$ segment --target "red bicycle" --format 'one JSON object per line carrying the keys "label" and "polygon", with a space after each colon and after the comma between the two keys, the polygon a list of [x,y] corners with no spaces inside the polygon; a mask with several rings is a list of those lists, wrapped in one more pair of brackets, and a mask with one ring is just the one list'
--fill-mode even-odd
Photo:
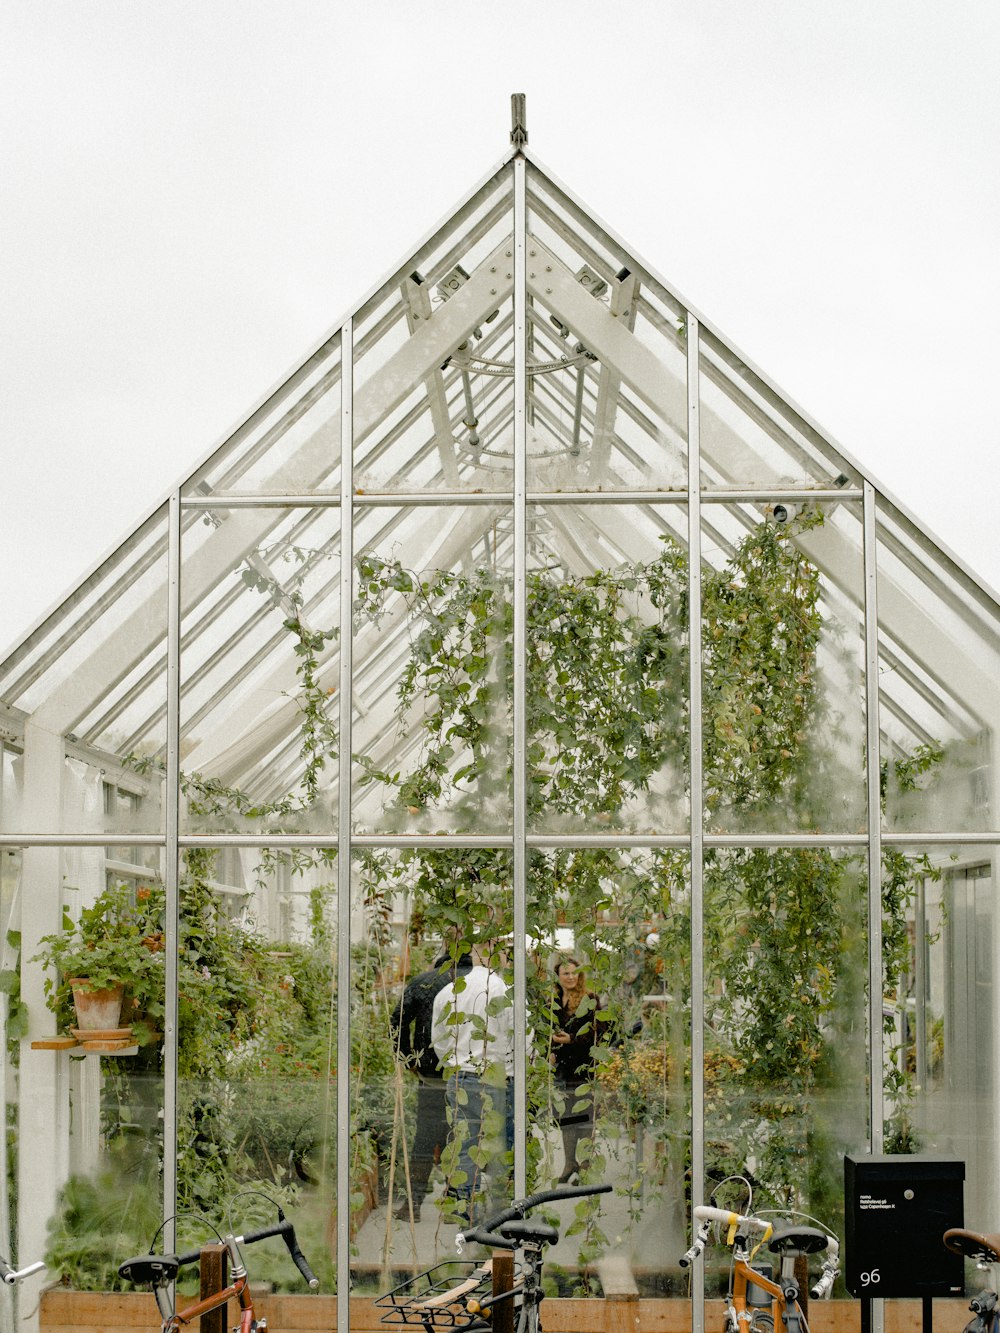
{"label": "red bicycle", "polygon": [[134,1257],[119,1265],[119,1275],[127,1281],[151,1287],[162,1319],[161,1333],[171,1333],[236,1298],[240,1308],[239,1333],[265,1333],[266,1321],[257,1319],[246,1266],[239,1248],[270,1237],[281,1236],[294,1263],[311,1289],[317,1288],[319,1284],[297,1242],[293,1225],[278,1207],[278,1220],[275,1224],[238,1236],[231,1233],[218,1238],[226,1247],[232,1267],[230,1284],[176,1311],[174,1280],[180,1268],[200,1261],[201,1249],[181,1254],[147,1254]]}

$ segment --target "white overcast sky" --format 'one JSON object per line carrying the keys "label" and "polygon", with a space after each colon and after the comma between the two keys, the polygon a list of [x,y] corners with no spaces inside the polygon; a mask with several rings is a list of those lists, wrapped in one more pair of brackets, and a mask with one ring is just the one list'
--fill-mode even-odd
{"label": "white overcast sky", "polygon": [[0,5],[0,583],[0,650],[16,642],[437,221],[507,148],[510,93],[526,93],[531,147],[544,163],[990,585],[1000,586],[997,358],[1000,317],[1000,4],[995,0],[607,0],[402,3],[396,0],[5,0]]}

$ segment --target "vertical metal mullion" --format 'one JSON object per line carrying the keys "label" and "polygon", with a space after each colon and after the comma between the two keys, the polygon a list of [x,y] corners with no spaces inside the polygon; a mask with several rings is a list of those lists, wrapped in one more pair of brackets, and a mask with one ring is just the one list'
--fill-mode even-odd
{"label": "vertical metal mullion", "polygon": [[350,1238],[348,1220],[350,1216],[351,1050],[351,1020],[350,1009],[351,981],[351,796],[352,710],[353,511],[353,318],[343,325],[341,336],[341,497],[339,645],[340,649],[338,855],[337,946],[337,1000],[337,1288],[344,1298],[337,1301],[337,1333],[348,1333],[350,1312]]}
{"label": "vertical metal mullion", "polygon": [[177,1209],[178,1148],[178,966],[180,855],[179,840],[180,790],[181,537],[181,495],[177,490],[169,498],[168,517],[166,709],[165,819],[165,928],[168,945],[165,958],[164,1035],[163,1209],[166,1249],[174,1249],[174,1219]]}
{"label": "vertical metal mullion", "polygon": [[527,1065],[526,872],[526,726],[525,711],[526,677],[526,414],[527,402],[526,183],[526,160],[519,154],[513,158],[514,201],[513,254],[514,264],[514,338],[513,417],[514,439],[513,502],[514,541],[512,654],[513,658],[512,747],[514,947],[514,1133],[515,1145],[514,1188],[517,1198],[526,1195],[527,1167],[526,1157],[527,1119],[526,1088]]}
{"label": "vertical metal mullion", "polygon": [[[691,952],[691,1085],[692,1107],[691,1142],[692,1164],[692,1205],[702,1202],[705,1158],[704,1111],[704,873],[702,707],[702,581],[701,558],[699,320],[688,311],[687,318],[688,523],[689,677]],[[699,1262],[692,1288],[692,1333],[704,1333],[704,1266]]]}
{"label": "vertical metal mullion", "polygon": [[[863,486],[863,529],[866,692],[866,762],[868,841],[869,1053],[868,1079],[870,1094],[869,1118],[871,1152],[880,1154],[884,1148],[883,1076],[884,1072],[882,921],[881,860],[881,764],[879,732],[878,623],[875,489],[867,479]],[[871,1301],[871,1333],[882,1333],[884,1325],[884,1305],[881,1299]]]}
{"label": "vertical metal mullion", "polygon": [[881,1152],[884,1144],[883,1069],[883,1030],[882,997],[884,989],[882,954],[881,827],[878,671],[878,647],[875,489],[867,480],[864,484],[863,515],[864,581],[865,589],[866,731],[867,816],[868,824],[869,1003],[869,1039],[870,1135],[872,1152]]}

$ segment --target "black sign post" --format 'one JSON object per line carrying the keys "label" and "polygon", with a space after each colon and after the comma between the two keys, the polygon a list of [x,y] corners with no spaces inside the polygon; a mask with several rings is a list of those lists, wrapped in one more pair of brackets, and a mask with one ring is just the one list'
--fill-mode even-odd
{"label": "black sign post", "polygon": [[862,1301],[862,1333],[871,1330],[871,1300],[876,1298],[919,1297],[923,1300],[923,1333],[931,1333],[932,1297],[961,1295],[964,1291],[964,1264],[962,1257],[946,1249],[942,1240],[945,1229],[964,1226],[963,1186],[966,1166],[962,1160],[925,1155],[849,1155],[845,1157],[845,1280],[848,1290]]}

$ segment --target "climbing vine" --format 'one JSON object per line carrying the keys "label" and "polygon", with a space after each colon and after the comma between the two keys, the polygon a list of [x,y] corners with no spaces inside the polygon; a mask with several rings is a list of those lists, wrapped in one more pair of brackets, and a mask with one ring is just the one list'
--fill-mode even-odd
{"label": "climbing vine", "polygon": [[[760,1178],[781,1202],[802,1201],[816,1185],[802,1169],[803,1156],[830,1153],[817,1118],[817,1098],[857,1074],[859,1052],[838,1047],[837,1028],[850,1029],[863,999],[865,886],[858,865],[828,849],[732,848],[708,853],[705,866],[706,955],[711,964],[712,992],[700,998],[710,1024],[710,1145],[721,1171],[753,1164]],[[577,577],[538,569],[526,580],[526,784],[529,827],[546,831],[637,831],[677,817],[688,796],[687,558],[679,543],[665,537],[657,558]],[[824,631],[820,576],[794,538],[823,520],[812,510],[785,527],[765,523],[744,537],[721,567],[704,575],[702,595],[703,768],[706,827],[723,831],[830,828],[830,790],[856,791],[840,718],[830,715],[819,667]],[[395,768],[357,755],[369,782],[379,784],[388,819],[473,828],[509,817],[513,678],[511,583],[487,567],[468,572],[408,570],[397,560],[368,554],[359,561],[358,620],[403,617],[410,649],[396,689],[396,728],[407,762]],[[633,1124],[678,1123],[671,1096],[686,1077],[684,1023],[675,1022],[666,1041],[663,1022],[641,1025],[641,996],[624,969],[646,931],[657,971],[644,982],[670,998],[676,1015],[690,1007],[688,867],[678,852],[644,858],[618,851],[582,848],[531,858],[529,878],[531,929],[550,941],[565,918],[605,1000],[608,1025],[605,1086],[636,1089]],[[415,850],[397,858],[382,888],[412,895],[414,931],[462,924],[470,937],[501,920],[510,885],[505,858],[494,852]],[[884,866],[885,970],[891,980],[905,967],[907,909],[927,861],[890,853]],[[897,1050],[889,1060],[889,1095],[904,1109],[908,1082]],[[654,1082],[634,1075],[649,1051]],[[543,1033],[548,990],[533,1015]],[[553,1094],[545,1084],[531,1093],[542,1102]]]}
{"label": "climbing vine", "polygon": [[[569,930],[599,1005],[598,1081],[604,1115],[581,1161],[595,1177],[645,1135],[667,1145],[655,1162],[682,1198],[687,1172],[690,1008],[705,1012],[707,1138],[710,1170],[748,1169],[783,1203],[816,1201],[830,1187],[837,1144],[817,1110],[825,1094],[856,1078],[862,1060],[850,1034],[864,1000],[864,878],[857,862],[828,848],[717,847],[704,857],[705,996],[691,994],[691,874],[686,850],[605,848],[570,843],[528,855],[528,1019],[538,1057],[528,1063],[531,1123],[550,1126],[565,1108],[546,1059],[553,1026],[553,981],[545,966],[562,929]],[[683,832],[688,827],[690,730],[687,554],[667,536],[654,557],[580,575],[538,568],[526,574],[525,783],[528,829],[549,834]],[[823,522],[819,510],[750,531],[702,582],[702,771],[706,828],[723,833],[829,829],[830,793],[857,789],[856,765],[820,674],[825,625],[819,573],[801,552],[796,536]],[[511,828],[514,586],[492,567],[412,570],[392,555],[367,552],[358,559],[355,629],[390,621],[401,629],[407,653],[395,684],[391,742],[353,757],[382,828],[461,832]],[[400,851],[366,849],[356,860],[357,904],[368,930],[352,952],[353,1207],[363,1207],[373,1151],[393,1183],[406,1172],[407,1085],[388,1040],[389,1015],[400,980],[397,923],[404,902],[410,963],[443,937],[457,950],[513,933],[513,860],[510,850],[419,844]],[[248,945],[211,914],[210,864],[189,853],[186,877],[193,967],[207,970],[220,1017],[213,1034],[184,1031],[191,1072],[223,1057],[234,1075],[307,1078],[328,1089],[333,1074],[333,939],[322,889],[312,891],[309,949],[282,946],[284,974],[257,978],[276,1004],[259,1006],[239,988]],[[336,631],[309,625],[295,578],[279,582],[251,560],[241,578],[279,610],[296,659],[300,777],[293,790],[263,799],[201,773],[183,774],[190,813],[213,820],[239,817],[276,832],[320,802],[339,748],[324,668]],[[907,918],[919,879],[933,873],[929,862],[893,851],[883,859],[884,963],[889,986],[901,982],[909,957]],[[206,1102],[189,1122],[192,1148],[214,1143],[219,1171],[229,1171],[239,1152]],[[906,1061],[891,1044],[886,1081],[900,1143],[911,1143]],[[264,852],[256,873],[265,882],[282,862],[301,874],[331,865],[333,852]],[[919,783],[942,756],[929,746],[893,766],[898,784]],[[551,1179],[551,1133],[528,1137],[531,1182]],[[588,1215],[578,1219],[584,1252],[602,1242]],[[625,1182],[636,1194],[651,1183],[637,1161]]]}

